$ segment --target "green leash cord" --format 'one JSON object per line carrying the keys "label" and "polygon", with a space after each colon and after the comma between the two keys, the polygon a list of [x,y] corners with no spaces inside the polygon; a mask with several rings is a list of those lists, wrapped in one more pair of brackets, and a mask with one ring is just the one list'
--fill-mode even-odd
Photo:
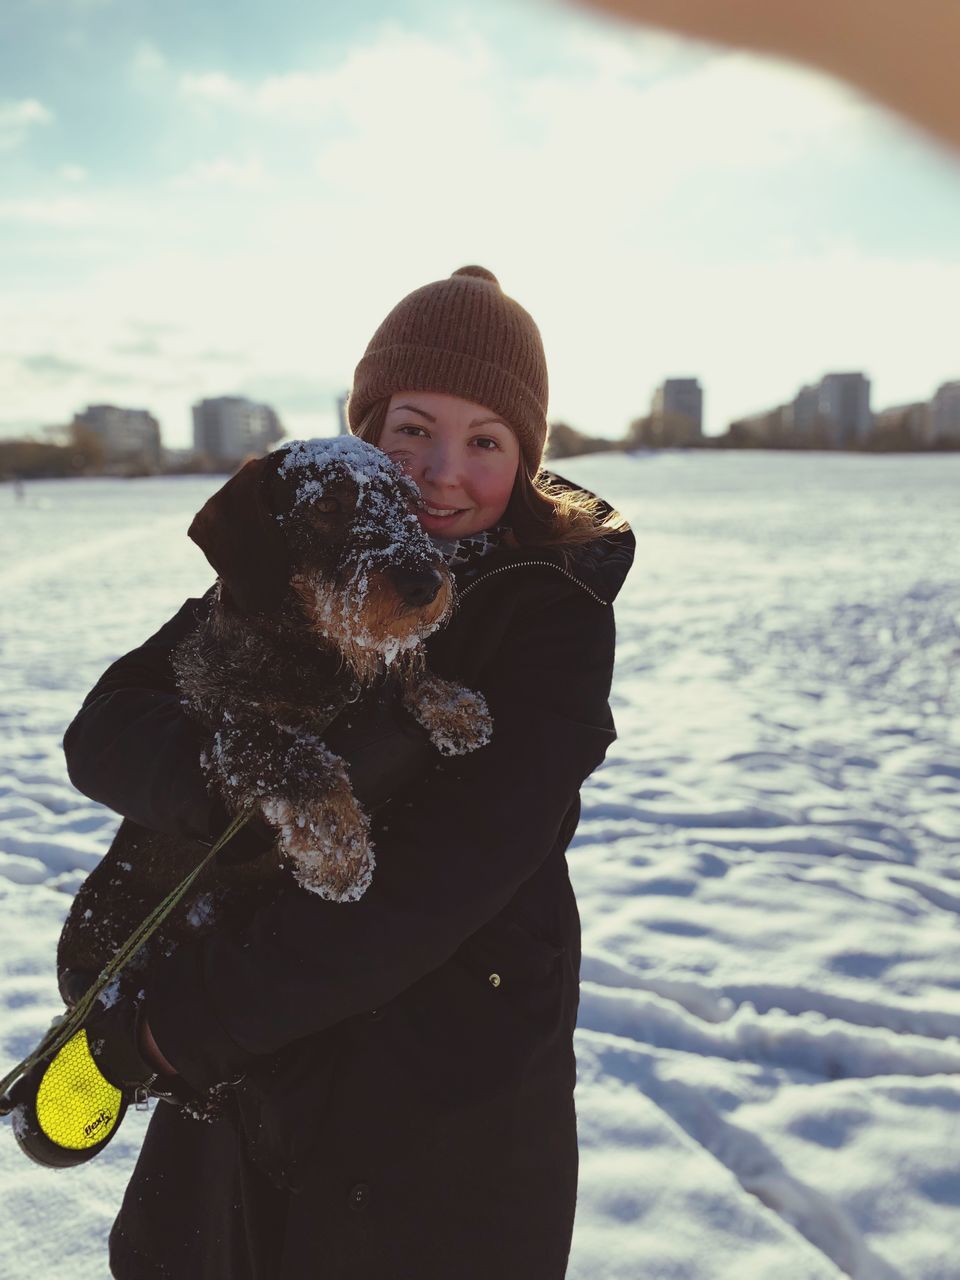
{"label": "green leash cord", "polygon": [[0,1117],[14,1108],[6,1106],[5,1096],[14,1083],[43,1062],[52,1060],[67,1043],[80,1031],[97,998],[123,969],[182,899],[213,858],[250,818],[252,810],[237,815],[199,863],[180,883],[144,920],[121,946],[114,957],[105,965],[98,977],[73,1008],[54,1023],[36,1048],[0,1081]]}

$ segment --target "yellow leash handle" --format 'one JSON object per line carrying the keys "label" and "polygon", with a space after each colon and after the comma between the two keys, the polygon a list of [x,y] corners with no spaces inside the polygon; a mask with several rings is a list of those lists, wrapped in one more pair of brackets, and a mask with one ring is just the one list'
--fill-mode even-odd
{"label": "yellow leash handle", "polygon": [[15,1086],[12,1119],[14,1135],[22,1151],[34,1161],[46,1167],[64,1168],[87,1162],[98,1154],[114,1136],[127,1110],[131,1091],[116,1086],[103,1076],[92,1056],[85,1027],[81,1029],[49,1059],[36,1064]]}
{"label": "yellow leash handle", "polygon": [[36,1096],[36,1114],[41,1129],[55,1144],[68,1150],[81,1151],[101,1144],[112,1132],[119,1120],[123,1101],[122,1090],[114,1086],[100,1074],[91,1056],[85,1029],[81,1029],[56,1053],[41,1079]]}

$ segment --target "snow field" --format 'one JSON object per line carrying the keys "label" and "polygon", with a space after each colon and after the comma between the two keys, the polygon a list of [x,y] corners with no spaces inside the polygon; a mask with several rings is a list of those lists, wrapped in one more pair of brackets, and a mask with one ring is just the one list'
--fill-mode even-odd
{"label": "snow field", "polygon": [[[558,468],[620,505],[638,533],[638,560],[618,604],[618,662],[613,701],[620,739],[584,792],[584,816],[568,857],[585,931],[578,1037],[581,1188],[570,1280],[822,1280],[957,1280],[960,1275],[960,934],[960,719],[960,587],[951,550],[960,543],[960,458],[669,454],[567,461]],[[22,503],[0,488],[4,620],[0,638],[0,938],[0,1051],[5,1069],[31,1048],[59,1008],[53,969],[56,938],[71,895],[110,842],[118,820],[69,786],[59,748],[63,730],[101,670],[209,584],[210,571],[184,531],[217,479],[179,479],[28,484]],[[105,1239],[140,1142],[144,1117],[130,1112],[116,1141],[91,1165],[57,1174],[35,1167],[0,1133],[0,1273],[9,1280],[56,1274],[67,1258],[79,1280],[106,1280]]]}
{"label": "snow field", "polygon": [[[918,458],[662,455],[635,459],[628,475],[600,457],[580,461],[575,476],[621,503],[638,536],[638,560],[617,610],[620,638],[614,704],[621,739],[590,783],[570,862],[584,924],[584,963],[578,1053],[585,1084],[579,1104],[584,1173],[571,1276],[659,1277],[849,1275],[864,1280],[955,1280],[960,1275],[959,1176],[960,1028],[958,668],[960,592],[950,551],[960,535],[959,468]],[[730,1177],[722,1210],[713,1216],[696,1200],[722,1170]],[[748,1225],[752,1212],[784,1229],[777,1245],[766,1251]],[[617,1146],[619,1176],[600,1173]]]}

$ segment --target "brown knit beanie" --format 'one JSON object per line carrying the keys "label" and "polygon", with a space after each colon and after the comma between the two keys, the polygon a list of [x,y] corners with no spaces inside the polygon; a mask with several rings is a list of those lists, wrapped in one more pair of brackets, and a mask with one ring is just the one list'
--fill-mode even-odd
{"label": "brown knit beanie", "polygon": [[502,291],[494,274],[480,266],[464,266],[447,278],[421,287],[403,298],[380,324],[357,367],[348,406],[349,426],[355,431],[366,412],[378,400],[402,391],[429,391],[450,394],[481,405],[500,414],[517,435],[527,471],[533,476],[539,467],[547,431],[548,376],[539,329],[527,311]]}

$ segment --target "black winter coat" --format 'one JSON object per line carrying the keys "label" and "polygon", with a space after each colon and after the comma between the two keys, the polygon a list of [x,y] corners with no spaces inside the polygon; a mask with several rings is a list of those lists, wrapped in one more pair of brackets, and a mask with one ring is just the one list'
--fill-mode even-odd
{"label": "black winter coat", "polygon": [[[357,904],[330,903],[292,884],[240,926],[219,928],[166,958],[148,978],[147,1013],[159,1046],[187,1080],[200,1088],[236,1078],[234,1112],[214,1123],[196,1121],[166,1104],[158,1104],[111,1237],[111,1270],[122,1280],[560,1280],[565,1273],[576,1202],[577,1160],[573,1035],[578,1003],[579,921],[564,854],[579,819],[579,787],[616,737],[608,703],[614,656],[613,602],[633,559],[634,537],[627,530],[577,550],[567,569],[555,551],[498,551],[458,579],[459,603],[451,622],[426,642],[431,669],[485,693],[494,721],[493,742],[470,756],[442,760],[376,814],[372,829],[377,865],[372,886]],[[203,732],[182,712],[170,665],[170,649],[195,625],[201,601],[191,600],[155,636],[108,668],[70,726],[63,740],[71,779],[80,790],[146,827],[197,837],[215,837],[213,808],[199,765]]]}

